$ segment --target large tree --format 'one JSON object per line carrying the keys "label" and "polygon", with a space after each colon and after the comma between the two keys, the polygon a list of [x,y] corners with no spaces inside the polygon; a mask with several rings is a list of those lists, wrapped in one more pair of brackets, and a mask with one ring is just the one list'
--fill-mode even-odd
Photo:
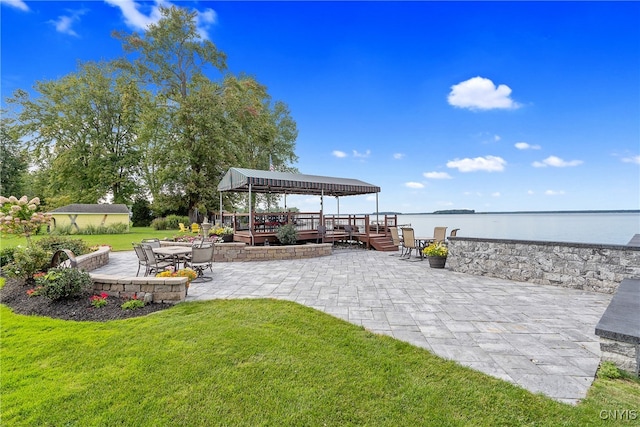
{"label": "large tree", "polygon": [[[145,85],[157,95],[154,105],[149,111],[154,120],[161,120],[164,126],[161,132],[148,127],[142,142],[149,144],[148,151],[162,154],[146,163],[144,174],[154,199],[172,207],[185,203],[194,221],[194,210],[210,210],[219,206],[216,187],[225,170],[231,166],[256,167],[267,168],[269,155],[281,166],[296,159],[293,149],[297,135],[295,124],[283,103],[272,104],[265,87],[248,77],[224,76],[226,57],[212,42],[201,38],[196,28],[196,13],[176,7],[161,8],[162,17],[157,24],[150,25],[144,34],[115,32],[114,36],[122,41],[124,50],[129,56],[118,61],[119,66],[136,74]],[[221,77],[212,81],[211,74]],[[163,185],[153,185],[157,181]]]}
{"label": "large tree", "polygon": [[14,131],[16,130],[11,124],[11,120],[4,115],[0,124],[0,195],[9,196],[13,195],[19,197],[24,194],[25,187],[24,182],[28,166],[28,156],[19,140],[19,135]]}
{"label": "large tree", "polygon": [[37,82],[34,88],[40,96],[33,100],[25,91],[18,90],[9,101],[17,105],[20,111],[18,117],[21,124],[21,131],[29,140],[38,167],[46,170],[48,180],[46,193],[66,196],[75,202],[93,203],[110,196],[115,203],[127,203],[138,190],[135,178],[141,154],[136,141],[136,136],[142,96],[137,84],[128,74],[106,63],[85,63],[79,65],[79,70],[58,80]]}

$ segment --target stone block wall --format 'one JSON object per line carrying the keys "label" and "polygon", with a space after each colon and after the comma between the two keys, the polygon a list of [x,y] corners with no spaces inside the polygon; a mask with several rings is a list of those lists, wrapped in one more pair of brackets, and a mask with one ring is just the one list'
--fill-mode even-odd
{"label": "stone block wall", "polygon": [[82,255],[76,257],[77,267],[78,269],[86,271],[91,271],[95,269],[108,264],[109,262],[109,254],[111,250],[109,246],[101,246],[98,250],[88,254]]}
{"label": "stone block wall", "polygon": [[608,361],[614,363],[618,368],[640,377],[640,344],[637,344],[610,339],[600,337],[601,361]]}
{"label": "stone block wall", "polygon": [[96,274],[90,274],[94,285],[94,290],[107,293],[111,296],[126,298],[135,295],[146,302],[161,303],[177,303],[185,300],[187,292],[187,277],[123,277],[110,275]]}
{"label": "stone block wall", "polygon": [[[241,243],[225,243],[215,244],[214,249],[213,262],[220,262],[261,261],[318,257],[331,255],[332,251],[332,247],[331,243],[276,246],[251,246]],[[162,241],[161,246],[191,246],[191,243]]]}
{"label": "stone block wall", "polygon": [[449,240],[449,256],[447,260],[447,267],[454,271],[475,275],[483,275],[512,280],[559,286],[606,293],[613,293],[624,278],[640,278],[640,247],[617,245],[587,244],[559,242],[531,241],[454,237]]}

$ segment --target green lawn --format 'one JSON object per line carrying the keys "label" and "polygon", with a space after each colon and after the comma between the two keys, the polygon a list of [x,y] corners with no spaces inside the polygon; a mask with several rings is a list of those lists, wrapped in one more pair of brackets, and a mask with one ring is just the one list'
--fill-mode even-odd
{"label": "green lawn", "polygon": [[[375,335],[349,323],[295,303],[271,300],[221,300],[179,304],[171,309],[140,318],[102,323],[76,322],[15,315],[5,306],[0,307],[2,343],[1,419],[3,425],[101,426],[116,425],[155,426],[258,426],[262,425],[331,426],[358,425],[382,426],[455,425],[482,426],[562,426],[611,425],[612,412],[631,414],[640,407],[640,384],[627,380],[596,380],[588,398],[577,406],[565,405],[437,357],[424,350],[385,336]],[[640,424],[638,419],[623,424]]]}
{"label": "green lawn", "polygon": [[[113,251],[132,250],[132,242],[139,242],[143,239],[148,238],[158,238],[160,239],[182,235],[188,235],[195,236],[195,233],[182,233],[177,230],[156,230],[151,227],[131,227],[129,233],[123,234],[87,235],[72,235],[67,237],[82,239],[91,246],[98,245],[110,245]],[[3,234],[0,240],[0,249],[7,247],[14,247],[18,245],[26,246],[26,238]],[[36,241],[46,236],[46,234],[33,236],[31,239]]]}

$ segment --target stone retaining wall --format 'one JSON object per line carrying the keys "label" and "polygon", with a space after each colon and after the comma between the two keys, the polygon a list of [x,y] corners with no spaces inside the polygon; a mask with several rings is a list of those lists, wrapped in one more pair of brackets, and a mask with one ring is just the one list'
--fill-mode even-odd
{"label": "stone retaining wall", "polygon": [[109,262],[109,254],[112,249],[108,246],[101,246],[98,250],[84,255],[77,256],[76,259],[78,269],[86,271],[91,271],[98,268],[108,264]]}
{"label": "stone retaining wall", "polygon": [[[289,259],[308,258],[331,255],[332,251],[332,244],[328,243],[318,244],[291,245],[279,246],[250,246],[243,243],[222,243],[214,245],[214,249],[213,262],[220,262],[262,261],[271,260],[280,260]],[[161,241],[161,246],[191,246],[191,243],[183,242],[177,242]]]}
{"label": "stone retaining wall", "polygon": [[640,278],[640,247],[617,245],[587,244],[560,242],[531,241],[454,237],[449,239],[449,255],[447,259],[447,267],[454,271],[475,275],[486,276],[593,291],[612,294],[617,288],[619,283],[626,278]]}
{"label": "stone retaining wall", "polygon": [[110,275],[96,274],[90,274],[94,285],[94,290],[107,293],[111,296],[126,298],[136,295],[140,299],[144,299],[145,302],[162,303],[177,303],[185,300],[187,292],[187,277],[122,277]]}

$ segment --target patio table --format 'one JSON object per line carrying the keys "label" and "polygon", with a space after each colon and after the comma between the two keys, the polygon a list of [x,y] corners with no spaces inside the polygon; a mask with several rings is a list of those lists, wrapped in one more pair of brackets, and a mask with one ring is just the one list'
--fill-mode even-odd
{"label": "patio table", "polygon": [[173,258],[174,266],[177,270],[179,268],[180,262],[184,263],[186,256],[192,252],[192,247],[188,246],[164,246],[159,248],[153,248],[154,253],[162,255]]}

